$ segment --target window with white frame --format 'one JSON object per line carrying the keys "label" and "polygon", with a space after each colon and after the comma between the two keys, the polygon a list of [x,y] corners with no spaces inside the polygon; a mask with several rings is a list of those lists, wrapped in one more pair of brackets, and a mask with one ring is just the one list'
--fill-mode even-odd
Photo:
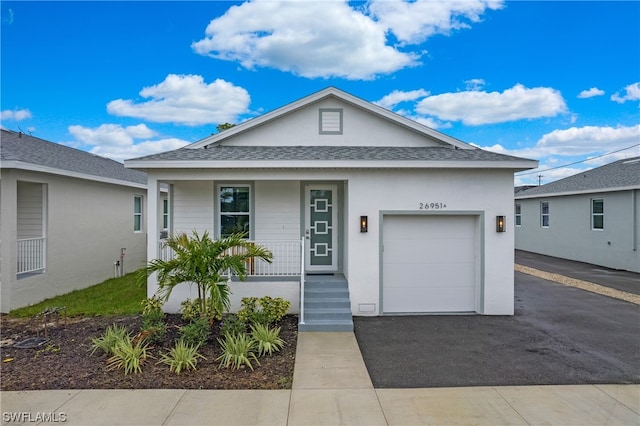
{"label": "window with white frame", "polygon": [[521,226],[521,205],[520,203],[516,203],[515,206],[515,226]]}
{"label": "window with white frame", "polygon": [[162,227],[163,230],[167,230],[169,226],[169,203],[168,199],[162,199],[163,205]]}
{"label": "window with white frame", "polygon": [[242,233],[246,238],[250,238],[251,234],[250,223],[251,225],[251,212],[250,185],[220,185],[218,193],[219,231],[220,236],[225,237],[233,234]]}
{"label": "window with white frame", "polygon": [[134,232],[141,232],[143,228],[143,197],[140,195],[134,195]]}
{"label": "window with white frame", "polygon": [[604,200],[601,198],[597,199],[591,199],[591,218],[592,230],[604,230]]}
{"label": "window with white frame", "polygon": [[545,201],[544,201],[540,203],[541,224],[541,228],[542,227],[546,228],[549,227],[550,219],[550,215],[549,202]]}

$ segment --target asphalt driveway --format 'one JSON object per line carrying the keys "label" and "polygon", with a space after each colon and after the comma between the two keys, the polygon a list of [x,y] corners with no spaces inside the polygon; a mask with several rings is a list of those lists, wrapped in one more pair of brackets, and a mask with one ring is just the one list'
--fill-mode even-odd
{"label": "asphalt driveway", "polygon": [[369,317],[354,317],[354,331],[374,387],[379,388],[405,388],[438,387],[607,383],[611,384],[640,383],[640,306],[516,272],[515,283],[515,316],[443,315]]}

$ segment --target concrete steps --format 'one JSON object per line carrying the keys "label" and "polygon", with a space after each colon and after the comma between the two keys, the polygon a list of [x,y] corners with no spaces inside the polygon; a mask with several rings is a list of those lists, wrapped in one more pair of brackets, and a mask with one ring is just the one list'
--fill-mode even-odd
{"label": "concrete steps", "polygon": [[304,306],[304,323],[299,323],[298,331],[353,331],[353,324],[347,279],[339,275],[319,275],[317,276],[308,276],[305,283]]}

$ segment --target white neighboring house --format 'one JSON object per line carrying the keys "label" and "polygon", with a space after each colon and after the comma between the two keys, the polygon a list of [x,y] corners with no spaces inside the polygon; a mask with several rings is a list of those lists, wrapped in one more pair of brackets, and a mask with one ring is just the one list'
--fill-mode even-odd
{"label": "white neighboring house", "polygon": [[640,251],[638,245],[640,241],[640,156],[618,161],[544,185],[527,189],[517,193],[515,197],[515,233],[516,249],[623,270],[640,272]]}
{"label": "white neighboring house", "polygon": [[[514,313],[514,241],[513,226],[497,233],[497,217],[513,217],[513,172],[537,167],[537,162],[488,152],[474,147],[335,88],[328,88],[178,150],[125,161],[125,166],[148,172],[150,206],[157,202],[160,184],[168,184],[172,211],[170,232],[208,231],[214,238],[238,230],[247,231],[250,239],[273,250],[275,258],[271,267],[258,261],[250,267],[252,279],[247,282],[232,282],[233,310],[242,296],[282,296],[292,301],[292,312],[300,313],[300,330],[352,330],[352,315],[376,315],[422,313],[473,313],[502,315]],[[166,255],[156,236],[161,225],[159,218],[149,218],[148,259]],[[181,299],[194,296],[194,289],[186,285],[177,291],[165,310],[177,310]],[[148,295],[156,293],[157,284],[153,275],[148,282]]]}
{"label": "white neighboring house", "polygon": [[138,171],[126,169],[121,163],[85,152],[23,134],[2,129],[0,143],[1,174],[0,179],[0,266],[0,311],[4,313],[16,308],[32,304],[53,296],[98,283],[116,275],[115,261],[120,261],[122,247],[124,251],[123,273],[131,272],[143,266],[146,259],[146,175]]}

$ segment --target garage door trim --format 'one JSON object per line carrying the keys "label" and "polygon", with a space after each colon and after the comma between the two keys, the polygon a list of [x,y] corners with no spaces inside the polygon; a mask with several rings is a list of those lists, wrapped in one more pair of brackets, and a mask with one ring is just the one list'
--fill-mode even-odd
{"label": "garage door trim", "polygon": [[[379,315],[397,315],[400,313],[384,313],[384,255],[383,251],[384,237],[384,222],[385,216],[462,216],[473,217],[478,225],[475,237],[478,250],[478,262],[476,284],[478,287],[477,313],[484,314],[484,255],[484,239],[485,219],[484,211],[470,210],[435,210],[429,211],[403,210],[399,211],[393,210],[384,210],[379,213],[379,295]],[[415,313],[418,314],[429,314],[427,313]]]}

